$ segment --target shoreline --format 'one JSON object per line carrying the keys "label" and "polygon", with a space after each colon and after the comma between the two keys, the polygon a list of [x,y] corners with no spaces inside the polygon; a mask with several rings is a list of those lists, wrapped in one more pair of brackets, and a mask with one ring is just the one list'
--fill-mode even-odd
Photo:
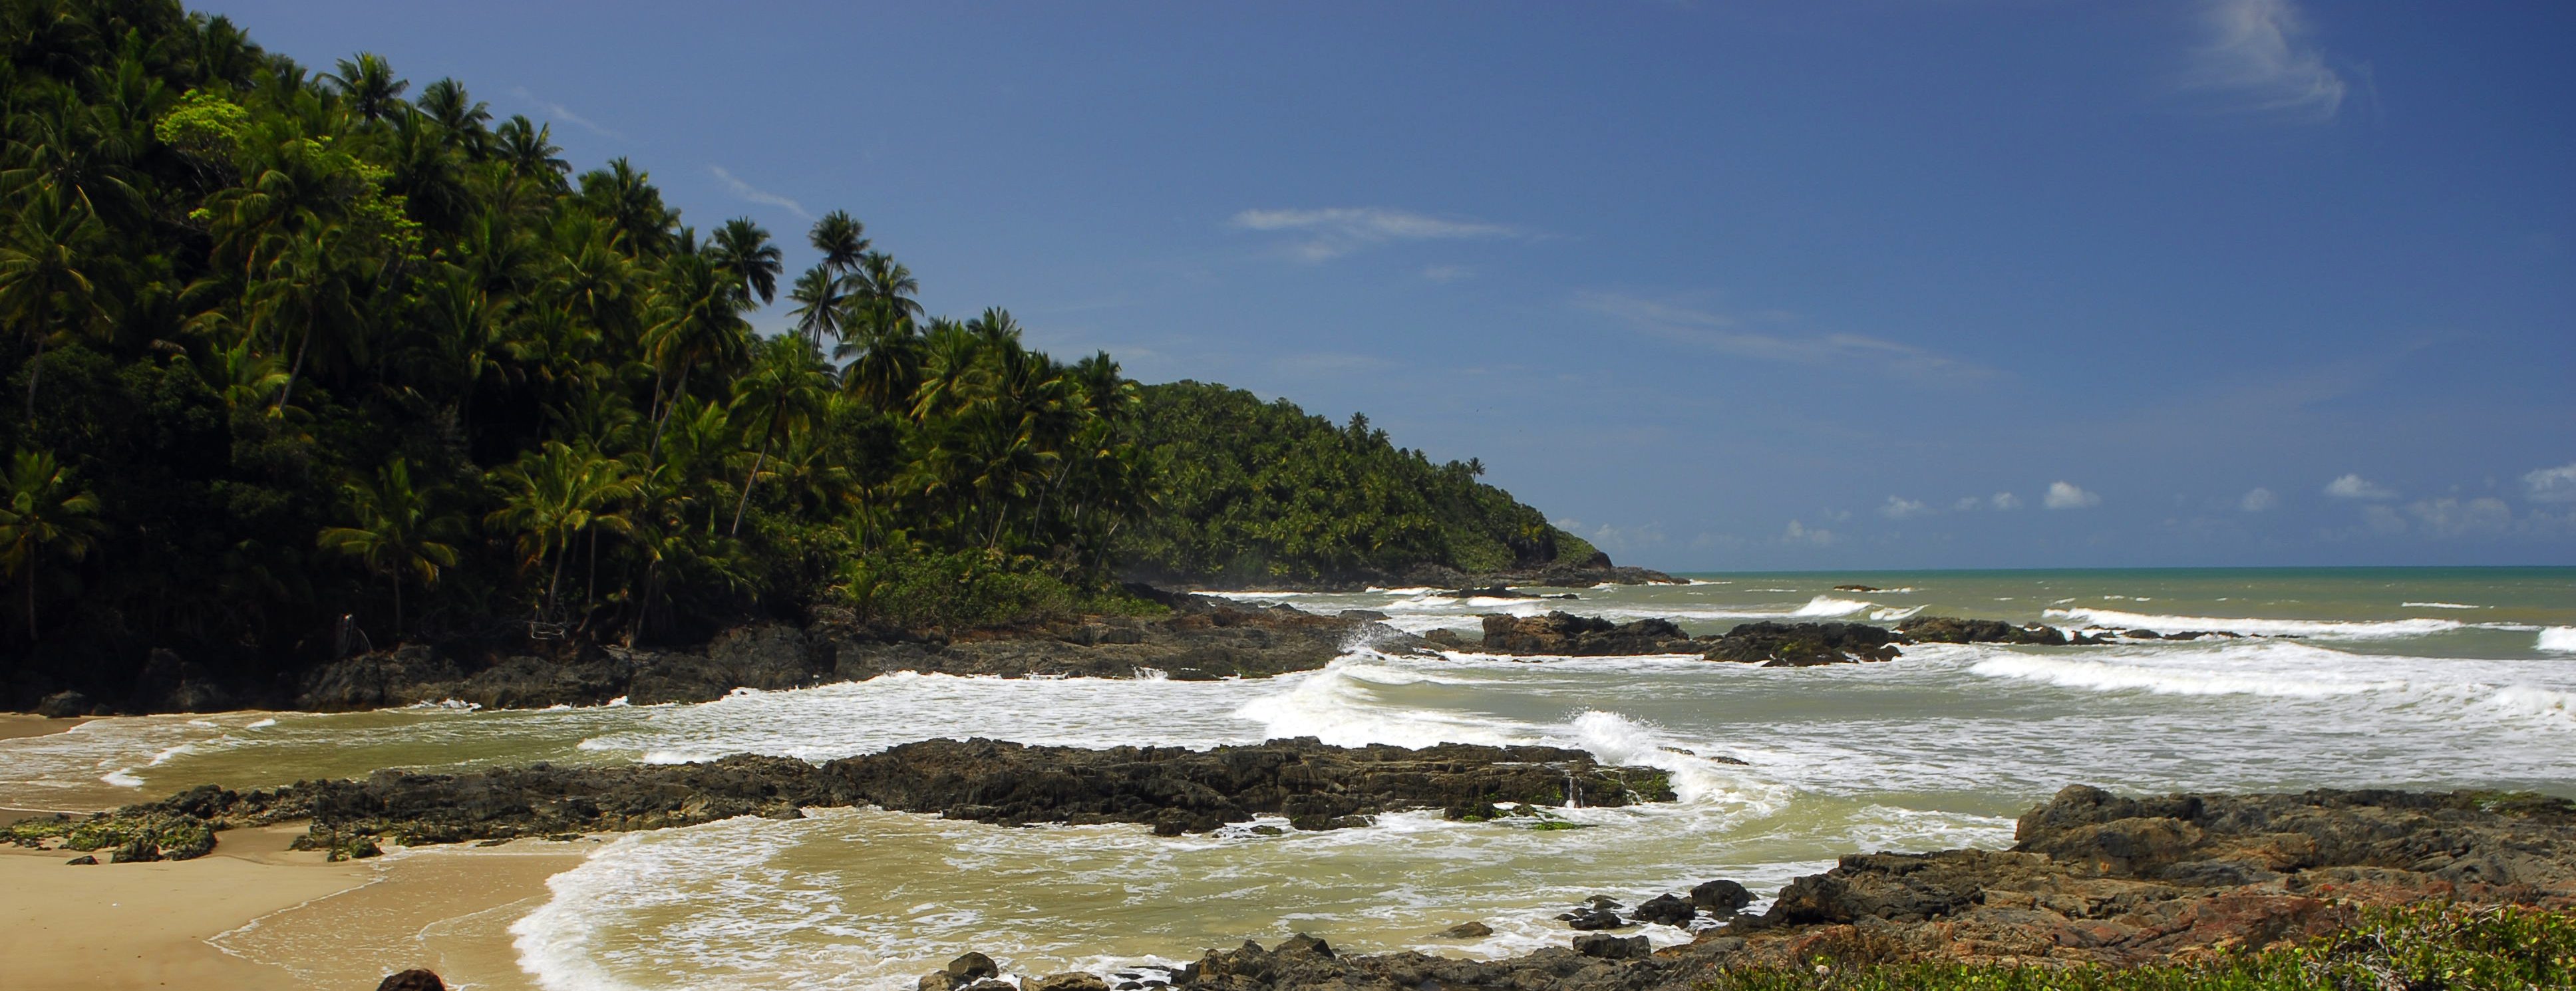
{"label": "shoreline", "polygon": [[0,848],[0,938],[0,958],[9,961],[9,987],[26,991],[183,987],[208,991],[366,988],[402,968],[427,967],[446,977],[452,987],[532,991],[536,985],[518,969],[508,925],[550,897],[547,879],[582,862],[597,847],[588,839],[572,842],[523,841],[490,848],[414,849],[371,860],[328,863],[321,852],[287,849],[302,827],[283,825],[224,831],[214,853],[189,861],[73,867],[64,852]]}

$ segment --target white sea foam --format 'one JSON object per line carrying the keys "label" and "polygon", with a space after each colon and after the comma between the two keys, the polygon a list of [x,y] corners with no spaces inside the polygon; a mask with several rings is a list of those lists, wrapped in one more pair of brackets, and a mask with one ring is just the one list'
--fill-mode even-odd
{"label": "white sea foam", "polygon": [[2576,627],[2550,627],[2539,631],[2536,644],[2536,650],[2552,652],[2576,652]]}
{"label": "white sea foam", "polygon": [[1903,608],[1888,607],[1872,609],[1867,618],[1876,621],[1895,621],[1909,618],[1921,612],[1925,608],[1924,604]]}
{"label": "white sea foam", "polygon": [[2194,695],[2248,694],[2280,697],[2307,698],[2406,688],[2406,681],[2360,681],[2284,677],[2274,674],[2242,674],[2170,669],[2092,660],[2008,653],[1982,661],[1970,668],[1976,674],[2100,690],[2144,690],[2161,694]]}
{"label": "white sea foam", "polygon": [[1808,603],[1788,615],[1795,617],[1828,617],[1849,615],[1873,607],[1873,603],[1861,600],[1839,599],[1819,594]]}
{"label": "white sea foam", "polygon": [[2489,608],[2485,606],[2433,601],[2410,601],[2401,603],[2401,607],[2408,608],[2427,608],[2465,610]]}
{"label": "white sea foam", "polygon": [[2433,618],[2417,618],[2377,621],[2352,621],[2206,617],[2145,614],[2105,609],[2082,608],[2052,609],[2043,610],[2046,617],[2121,628],[2145,627],[2167,632],[2190,630],[2226,631],[2247,634],[2361,640],[2418,637],[2460,629],[2467,625],[2459,621]]}

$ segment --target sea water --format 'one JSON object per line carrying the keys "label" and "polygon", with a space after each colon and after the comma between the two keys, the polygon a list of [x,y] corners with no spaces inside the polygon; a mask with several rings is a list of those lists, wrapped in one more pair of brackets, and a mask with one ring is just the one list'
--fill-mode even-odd
{"label": "sea water", "polygon": [[[396,767],[447,769],[522,763],[680,762],[748,752],[827,760],[933,736],[999,738],[1039,744],[1211,746],[1308,735],[1334,744],[1549,743],[1670,771],[1681,801],[1652,807],[1558,810],[1582,829],[1542,831],[1407,812],[1362,829],[1267,836],[1243,824],[1207,836],[1155,837],[1139,826],[1005,828],[869,809],[820,810],[804,821],[737,820],[619,837],[551,883],[552,897],[513,923],[521,967],[543,988],[910,987],[913,977],[970,948],[990,953],[1016,974],[1176,965],[1210,948],[1310,931],[1349,951],[1411,949],[1488,958],[1564,941],[1555,914],[1595,893],[1636,901],[1717,877],[1738,879],[1761,895],[1848,852],[2009,845],[2014,816],[2071,782],[2135,792],[2363,787],[2528,789],[2576,797],[2576,568],[1704,574],[1687,585],[1574,588],[1573,600],[1461,597],[1415,588],[1347,594],[1232,593],[1239,600],[1326,612],[1371,608],[1407,631],[1474,630],[1485,612],[1671,618],[1701,634],[1753,619],[1891,621],[1921,614],[2248,636],[2087,647],[1913,646],[1894,662],[1776,670],[1677,656],[1518,659],[1464,651],[1412,656],[1355,643],[1326,669],[1260,681],[1011,680],[906,674],[794,692],[742,692],[707,704],[510,711],[439,705],[340,715],[249,713],[100,720],[57,735],[0,742],[0,806],[87,809],[136,801],[209,780],[237,789]],[[1435,934],[1469,919],[1488,923],[1494,935],[1464,942]],[[1648,926],[1665,943],[1687,934]]]}

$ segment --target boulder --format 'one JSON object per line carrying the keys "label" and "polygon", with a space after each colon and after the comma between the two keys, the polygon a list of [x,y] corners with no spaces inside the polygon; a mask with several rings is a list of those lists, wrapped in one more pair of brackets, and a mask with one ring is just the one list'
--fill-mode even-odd
{"label": "boulder", "polygon": [[1737,913],[1751,903],[1753,896],[1743,885],[1731,880],[1720,879],[1706,882],[1691,889],[1690,900],[1695,907],[1716,916],[1729,916]]}
{"label": "boulder", "polygon": [[1994,620],[1974,620],[1940,616],[1917,616],[1902,621],[1895,627],[1901,642],[1926,643],[1995,643],[2059,646],[2070,643],[2063,631],[2039,623],[2017,626]]}
{"label": "boulder", "polygon": [[1678,927],[1686,927],[1696,915],[1696,909],[1692,902],[1665,893],[1643,903],[1631,913],[1631,917],[1641,923],[1659,924]]}
{"label": "boulder", "polygon": [[1622,624],[1557,611],[1536,617],[1520,617],[1498,614],[1481,616],[1485,649],[1509,653],[1572,656],[1609,656],[1685,652],[1695,650],[1687,633],[1668,620],[1644,619]]}
{"label": "boulder", "polygon": [[446,987],[440,977],[432,971],[416,968],[403,971],[387,976],[378,984],[377,991],[445,991]]}
{"label": "boulder", "polygon": [[1471,921],[1454,926],[1442,931],[1441,936],[1454,939],[1478,939],[1490,936],[1495,932],[1490,926],[1480,921]]}
{"label": "boulder", "polygon": [[1559,917],[1566,921],[1571,929],[1579,931],[1597,931],[1624,928],[1633,924],[1623,920],[1614,910],[1596,906],[1585,906]]}
{"label": "boulder", "polygon": [[1632,960],[1648,958],[1651,953],[1651,945],[1645,936],[1620,937],[1599,933],[1589,933],[1574,938],[1573,947],[1576,952],[1587,957],[1610,960]]}
{"label": "boulder", "polygon": [[945,966],[944,972],[958,984],[999,976],[999,970],[992,958],[980,952],[971,951],[954,959]]}
{"label": "boulder", "polygon": [[1099,976],[1082,972],[1067,972],[1047,976],[1023,983],[1021,991],[1108,991],[1108,983]]}
{"label": "boulder", "polygon": [[1738,625],[1723,636],[1697,644],[1698,651],[1711,660],[1758,664],[1768,667],[1803,667],[1827,664],[1889,661],[1900,655],[1893,635],[1886,628],[1864,623],[1830,622],[1790,624],[1766,621]]}
{"label": "boulder", "polygon": [[66,690],[47,695],[39,701],[35,710],[36,714],[49,718],[69,718],[90,715],[96,711],[96,704],[86,695],[78,691]]}

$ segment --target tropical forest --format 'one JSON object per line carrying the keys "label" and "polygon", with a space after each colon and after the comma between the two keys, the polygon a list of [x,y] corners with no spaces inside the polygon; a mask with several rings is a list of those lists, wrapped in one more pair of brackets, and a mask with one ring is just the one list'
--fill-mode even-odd
{"label": "tropical forest", "polygon": [[[826,212],[806,230],[773,231],[745,217],[694,225],[663,201],[644,162],[569,163],[545,122],[496,114],[458,79],[410,80],[382,57],[358,52],[315,70],[263,50],[231,23],[165,2],[1,3],[0,303],[7,371],[0,486],[0,658],[13,676],[60,682],[116,681],[158,647],[249,674],[407,642],[528,635],[597,643],[687,643],[747,617],[799,618],[827,606],[889,631],[1004,625],[1069,613],[1152,610],[1122,580],[1373,579],[1431,566],[1471,573],[1593,553],[1479,477],[1479,463],[1435,463],[1356,418],[1346,427],[1218,385],[1140,386],[1105,352],[1067,360],[1035,350],[1002,307],[956,317],[925,312],[917,276],[849,212]],[[782,263],[782,239],[810,244],[820,262],[793,274]]]}

